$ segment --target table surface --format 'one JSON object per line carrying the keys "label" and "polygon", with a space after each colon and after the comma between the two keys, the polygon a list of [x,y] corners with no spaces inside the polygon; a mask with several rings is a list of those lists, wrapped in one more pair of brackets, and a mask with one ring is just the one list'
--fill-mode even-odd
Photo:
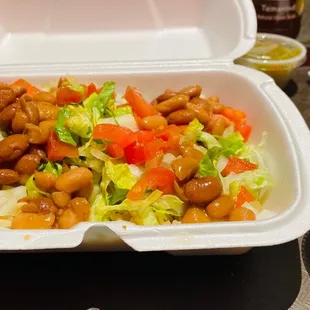
{"label": "table surface", "polygon": [[[170,310],[197,309],[280,310],[295,309],[293,310],[310,309],[310,280],[303,262],[300,257],[301,239],[278,246],[254,249],[242,256],[217,256],[175,257],[165,253],[100,253],[0,254],[1,273],[0,290],[1,294],[0,309],[7,310],[27,309],[36,310],[86,310],[92,307],[100,309]],[[300,68],[285,91],[292,99],[310,126],[310,90],[307,73],[310,68]],[[310,247],[310,237],[308,243]]]}

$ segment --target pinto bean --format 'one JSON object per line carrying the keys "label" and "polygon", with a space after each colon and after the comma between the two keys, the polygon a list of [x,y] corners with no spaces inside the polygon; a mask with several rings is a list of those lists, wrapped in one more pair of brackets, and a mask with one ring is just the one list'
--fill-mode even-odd
{"label": "pinto bean", "polygon": [[189,201],[193,203],[193,204],[202,205],[206,204],[217,198],[221,193],[222,189],[222,183],[217,178],[210,176],[206,177],[205,177],[198,179],[194,179],[188,182],[185,186],[185,194],[189,200]]}
{"label": "pinto bean", "polygon": [[65,209],[58,219],[58,228],[61,229],[68,229],[72,227],[80,222],[75,212],[70,208],[71,209]]}
{"label": "pinto bean", "polygon": [[33,198],[27,197],[22,198],[18,201],[27,203],[21,207],[22,212],[29,212],[47,214],[51,213],[55,213],[59,210],[58,209],[50,198],[44,197],[37,197]]}
{"label": "pinto bean", "polygon": [[36,102],[37,108],[39,113],[39,117],[40,121],[52,120],[56,120],[58,115],[58,113],[60,110],[61,109],[51,103],[45,102]]}
{"label": "pinto bean", "polygon": [[167,120],[163,117],[159,115],[153,115],[155,116],[150,116],[142,118],[140,124],[143,129],[148,130],[153,130],[157,129],[161,127],[167,126]]}
{"label": "pinto bean", "polygon": [[14,118],[13,117],[12,126],[12,131],[17,134],[18,133],[23,133],[24,130],[27,123],[28,123],[28,119],[27,115],[23,112],[17,112]]}
{"label": "pinto bean", "polygon": [[0,127],[1,129],[6,130],[9,125],[9,124],[15,116],[16,114],[16,104],[12,104],[8,106],[0,113]]}
{"label": "pinto bean", "polygon": [[14,218],[12,222],[12,229],[50,229],[53,225],[56,219],[55,214],[47,214],[27,213],[21,213],[15,217]]}
{"label": "pinto bean", "polygon": [[55,187],[56,182],[57,178],[56,175],[52,174],[53,173],[41,172],[35,171],[34,173],[35,181],[36,185],[42,190],[46,192],[48,192],[54,189]]}
{"label": "pinto bean", "polygon": [[57,121],[53,120],[48,120],[50,121],[46,121],[40,122],[39,126],[38,126],[31,124],[26,124],[25,129],[25,133],[29,138],[30,143],[37,144],[43,144],[47,142],[51,131],[54,127]]}
{"label": "pinto bean", "polygon": [[43,92],[38,92],[33,98],[34,101],[38,102],[38,101],[50,103],[54,105],[56,104],[56,96],[53,94],[49,92],[47,92],[41,91]]}
{"label": "pinto bean", "polygon": [[88,202],[85,198],[77,197],[73,199],[72,199],[69,205],[74,211],[80,221],[86,221],[88,218],[90,211],[90,206]]}
{"label": "pinto bean", "polygon": [[0,89],[0,113],[5,108],[16,100],[16,96],[14,90],[11,88],[7,88],[9,89]]}
{"label": "pinto bean", "polygon": [[68,205],[71,199],[71,195],[65,192],[54,192],[53,191],[52,196],[53,201],[57,207],[62,208],[66,208]]}
{"label": "pinto bean", "polygon": [[168,115],[167,120],[169,124],[183,125],[187,125],[188,124],[193,120],[195,119],[196,115],[196,114],[194,111],[186,109],[181,109],[177,111],[175,111],[173,112]]}
{"label": "pinto bean", "polygon": [[164,115],[167,115],[177,110],[185,108],[186,104],[189,100],[189,97],[183,94],[180,94],[160,103],[156,106],[157,111]]}
{"label": "pinto bean", "polygon": [[25,154],[27,155],[23,155],[17,162],[14,168],[14,170],[21,174],[26,174],[30,175],[33,174],[40,162],[41,158],[39,155],[31,154]]}
{"label": "pinto bean", "polygon": [[11,161],[19,157],[25,152],[28,147],[29,143],[29,141],[28,137],[24,135],[16,134],[17,135],[13,135],[9,136],[0,142],[0,163],[7,161]]}
{"label": "pinto bean", "polygon": [[202,91],[202,88],[198,85],[191,85],[182,89],[177,93],[180,94],[184,94],[190,97],[190,98],[199,97]]}
{"label": "pinto bean", "polygon": [[178,180],[181,181],[187,180],[193,177],[197,171],[199,166],[199,163],[195,160],[189,157],[182,157],[184,158],[179,158],[175,160],[171,163],[171,166]]}
{"label": "pinto bean", "polygon": [[80,168],[73,169],[63,174],[57,179],[56,184],[56,190],[61,191],[63,191],[71,194],[93,183],[93,176],[89,169],[82,167],[78,167]]}
{"label": "pinto bean", "polygon": [[13,170],[9,169],[0,169],[0,185],[11,185],[17,183],[19,179],[19,177],[18,173]]}
{"label": "pinto bean", "polygon": [[27,92],[27,90],[24,86],[20,85],[12,85],[11,87],[15,93],[17,99],[18,98],[20,97]]}
{"label": "pinto bean", "polygon": [[29,122],[36,125],[39,121],[39,113],[35,102],[33,101],[22,101],[20,102],[22,111],[26,114]]}

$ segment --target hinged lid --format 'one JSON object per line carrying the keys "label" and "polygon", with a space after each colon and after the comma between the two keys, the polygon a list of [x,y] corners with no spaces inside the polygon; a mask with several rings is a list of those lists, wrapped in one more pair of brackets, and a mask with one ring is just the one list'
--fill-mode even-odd
{"label": "hinged lid", "polygon": [[251,0],[133,0],[129,1],[123,0],[90,0],[86,1],[66,0],[0,0],[1,7],[0,14],[0,65],[13,65],[57,63],[73,63],[123,61],[207,60],[219,59],[230,61],[246,53],[254,45],[256,33],[256,19],[254,7]]}

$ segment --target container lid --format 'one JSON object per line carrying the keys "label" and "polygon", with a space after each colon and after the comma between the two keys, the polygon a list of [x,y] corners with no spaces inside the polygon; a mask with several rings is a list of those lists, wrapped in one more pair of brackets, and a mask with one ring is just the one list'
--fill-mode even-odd
{"label": "container lid", "polygon": [[256,17],[252,0],[186,0],[182,1],[174,0],[116,0],[112,1],[100,0],[77,1],[72,0],[0,0],[1,5],[0,16],[0,66],[64,63],[78,63],[144,61],[213,60],[217,59],[230,61],[245,54],[254,45],[257,30]]}

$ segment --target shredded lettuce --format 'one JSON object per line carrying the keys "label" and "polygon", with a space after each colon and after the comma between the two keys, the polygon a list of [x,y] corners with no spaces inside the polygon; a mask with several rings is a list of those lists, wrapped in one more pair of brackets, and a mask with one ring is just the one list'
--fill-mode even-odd
{"label": "shredded lettuce", "polygon": [[115,113],[115,117],[124,116],[124,115],[133,114],[132,109],[129,105],[127,106],[125,106],[116,108]]}
{"label": "shredded lettuce", "polygon": [[208,154],[206,154],[202,160],[200,162],[198,171],[200,176],[203,177],[209,176],[218,177],[218,172]]}
{"label": "shredded lettuce", "polygon": [[66,120],[68,120],[70,116],[69,112],[65,106],[64,108],[62,108],[58,114],[57,123],[56,121],[55,131],[59,140],[66,143],[70,144],[74,146],[77,146],[77,138],[73,135],[72,134],[69,129],[66,128],[65,124]]}
{"label": "shredded lettuce", "polygon": [[222,149],[221,153],[228,157],[231,155],[236,156],[240,155],[241,152],[245,144],[244,140],[242,136],[239,132],[234,132],[234,133],[226,137],[219,137],[218,141],[222,148]]}
{"label": "shredded lettuce", "polygon": [[43,172],[51,173],[56,175],[58,178],[61,175],[62,171],[62,166],[60,164],[49,161],[46,163],[44,163],[39,166],[37,170]]}
{"label": "shredded lettuce", "polygon": [[125,220],[133,222],[139,225],[149,226],[162,224],[168,221],[179,220],[185,211],[185,204],[177,196],[169,195],[162,196],[162,192],[155,190],[146,199],[137,201],[126,199],[121,203],[116,205],[105,205],[104,200],[102,196],[96,199],[91,208],[91,212],[90,221],[102,221]]}
{"label": "shredded lettuce", "polygon": [[109,191],[108,200],[110,205],[114,205],[122,201],[126,198],[128,191],[128,189],[126,189],[118,188],[117,185],[112,182],[111,182],[109,186],[108,193]]}
{"label": "shredded lettuce", "polygon": [[158,225],[158,221],[156,224],[153,216],[151,222],[150,220],[150,206],[161,197],[162,194],[163,193],[157,190],[153,192],[145,200],[133,201],[126,198],[122,203],[115,205],[105,205],[103,197],[99,196],[94,203],[91,208],[91,212],[90,221],[101,221],[103,222],[116,220],[126,218],[130,219],[134,218],[135,223],[145,225],[145,224],[152,225]]}
{"label": "shredded lettuce", "polygon": [[100,94],[94,93],[86,99],[83,103],[84,106],[93,117],[93,124],[96,125],[99,118],[102,118],[108,116],[114,116],[115,104],[115,100],[114,102],[113,96],[115,89],[115,82],[111,81],[104,83],[101,91]]}
{"label": "shredded lettuce", "polygon": [[198,137],[198,141],[202,142],[209,150],[213,148],[214,147],[221,147],[221,145],[216,139],[214,136],[206,132],[201,132],[199,136]]}
{"label": "shredded lettuce", "polygon": [[204,127],[198,120],[196,117],[194,120],[190,122],[184,133],[184,136],[182,142],[191,142],[195,143],[200,135]]}
{"label": "shredded lettuce", "polygon": [[71,105],[66,107],[69,114],[69,118],[66,119],[65,124],[66,128],[72,133],[82,138],[90,139],[88,138],[90,138],[92,134],[93,126],[91,116],[87,110],[81,106],[79,105]]}
{"label": "shredded lettuce", "polygon": [[160,224],[162,224],[168,221],[171,222],[175,219],[180,221],[181,216],[183,216],[185,212],[185,206],[184,202],[180,200],[177,196],[173,195],[165,195],[160,198],[151,205],[151,207],[155,213],[157,220]]}
{"label": "shredded lettuce", "polygon": [[120,189],[125,189],[129,190],[130,189],[134,186],[137,181],[137,180],[132,173],[128,165],[129,164],[118,164],[114,165],[111,161],[106,161],[105,165],[106,173],[109,179]]}

